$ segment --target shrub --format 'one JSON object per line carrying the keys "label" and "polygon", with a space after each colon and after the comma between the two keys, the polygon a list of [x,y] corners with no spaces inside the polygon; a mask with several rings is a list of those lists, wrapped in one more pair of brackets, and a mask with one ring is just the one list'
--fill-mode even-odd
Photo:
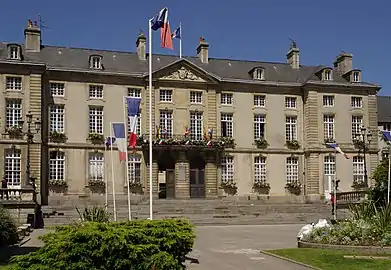
{"label": "shrub", "polygon": [[83,212],[80,211],[78,207],[76,207],[76,210],[79,216],[81,221],[96,222],[109,222],[110,218],[110,214],[107,211],[105,205],[104,207],[98,206],[94,206],[91,208],[86,207]]}
{"label": "shrub", "polygon": [[0,207],[0,247],[4,245],[11,245],[16,244],[19,240],[19,235],[17,230],[17,226],[15,221],[11,216],[8,210],[4,209],[1,205]]}
{"label": "shrub", "polygon": [[388,160],[383,160],[377,167],[373,174],[372,178],[375,180],[375,185],[369,189],[369,191],[368,195],[369,199],[375,202],[376,202],[377,207],[378,206],[386,205],[387,201],[388,178]]}
{"label": "shrub", "polygon": [[15,263],[12,269],[54,269],[76,269],[80,270],[89,269],[109,269],[114,270],[118,269],[143,270],[183,269],[182,263],[187,253],[191,252],[195,236],[193,227],[187,220],[166,220],[152,221],[145,220],[132,222],[114,223],[84,222],[56,228],[55,232],[42,237],[45,245],[36,252],[13,258],[11,262]]}

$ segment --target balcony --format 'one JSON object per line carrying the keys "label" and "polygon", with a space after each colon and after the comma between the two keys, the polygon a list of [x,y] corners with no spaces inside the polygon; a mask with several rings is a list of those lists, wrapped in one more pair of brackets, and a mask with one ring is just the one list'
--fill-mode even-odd
{"label": "balcony", "polygon": [[[211,149],[218,150],[216,149],[234,148],[235,146],[234,139],[229,137],[217,137],[213,136],[212,138],[203,137],[202,139],[197,138],[187,135],[172,135],[160,136],[152,135],[152,142],[154,147],[177,148],[202,148]],[[138,137],[137,145],[143,147],[149,147],[149,134],[145,134]]]}
{"label": "balcony", "polygon": [[16,209],[19,208],[34,208],[36,204],[36,191],[32,188],[0,188],[0,205],[6,208]]}

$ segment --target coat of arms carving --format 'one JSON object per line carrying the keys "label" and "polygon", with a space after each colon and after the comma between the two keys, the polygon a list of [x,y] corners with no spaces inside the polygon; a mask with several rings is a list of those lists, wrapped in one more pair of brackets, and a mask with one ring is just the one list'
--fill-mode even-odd
{"label": "coat of arms carving", "polygon": [[181,67],[179,70],[175,71],[169,75],[162,77],[159,79],[178,80],[183,80],[196,81],[200,81],[204,82],[205,80],[196,75],[192,72],[184,67]]}

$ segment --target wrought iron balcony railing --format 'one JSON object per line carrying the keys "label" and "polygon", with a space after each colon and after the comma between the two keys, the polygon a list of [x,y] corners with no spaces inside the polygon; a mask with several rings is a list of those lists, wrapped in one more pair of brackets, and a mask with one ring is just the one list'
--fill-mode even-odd
{"label": "wrought iron balcony railing", "polygon": [[[156,136],[155,133],[152,137],[152,142],[154,146],[173,146],[194,147],[198,147],[221,148],[234,148],[235,144],[234,139],[230,137],[222,137],[212,136],[211,138],[208,136],[205,137],[203,136],[198,137],[189,135],[166,135]],[[144,134],[138,137],[137,145],[142,146],[149,146],[149,134]]]}

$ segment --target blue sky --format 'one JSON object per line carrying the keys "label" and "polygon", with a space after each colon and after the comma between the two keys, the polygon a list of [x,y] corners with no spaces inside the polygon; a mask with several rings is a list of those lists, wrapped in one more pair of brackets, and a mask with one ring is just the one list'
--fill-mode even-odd
{"label": "blue sky", "polygon": [[[391,51],[390,15],[391,1],[383,0],[366,1],[362,0],[332,0],[324,1],[302,0],[298,1],[286,0],[246,0],[238,1],[208,0],[189,1],[183,0],[147,1],[125,0],[69,0],[65,1],[45,0],[1,0],[0,33],[0,41],[24,42],[23,30],[27,23],[28,18],[37,19],[40,13],[47,28],[43,30],[43,44],[127,51],[134,51],[137,34],[142,28],[147,34],[148,19],[156,14],[163,7],[168,6],[171,28],[175,28],[181,21],[183,28],[183,55],[195,55],[200,35],[204,36],[210,45],[210,57],[286,62],[285,57],[290,43],[289,36],[297,41],[300,50],[301,64],[308,65],[324,64],[332,66],[333,61],[341,50],[353,54],[353,66],[363,70],[363,80],[380,84],[383,88],[380,94],[391,95],[391,83],[387,79],[390,73]],[[153,51],[159,53],[178,53],[178,43],[173,43],[177,51],[171,52],[159,48],[159,36],[156,32],[153,41]]]}

